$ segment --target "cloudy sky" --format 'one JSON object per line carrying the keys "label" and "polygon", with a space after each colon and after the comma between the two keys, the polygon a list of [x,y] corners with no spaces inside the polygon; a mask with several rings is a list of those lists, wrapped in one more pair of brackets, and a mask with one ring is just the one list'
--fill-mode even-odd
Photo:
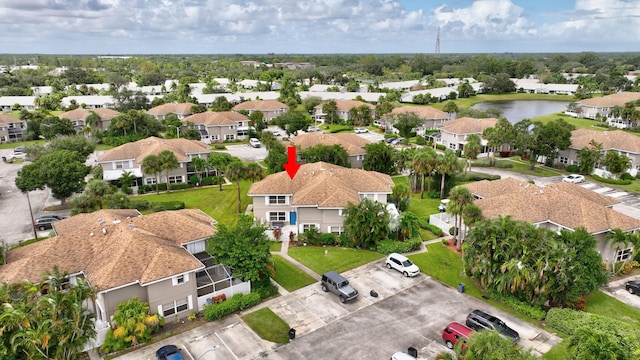
{"label": "cloudy sky", "polygon": [[640,51],[640,0],[339,0],[0,0],[0,53],[104,54],[236,54],[291,53],[434,53],[438,28],[440,28],[440,53],[561,52],[600,51]]}

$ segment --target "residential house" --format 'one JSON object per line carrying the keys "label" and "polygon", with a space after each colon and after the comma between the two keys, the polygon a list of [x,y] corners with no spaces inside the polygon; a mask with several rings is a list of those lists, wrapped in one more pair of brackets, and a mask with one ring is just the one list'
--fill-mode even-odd
{"label": "residential house", "polygon": [[571,95],[575,95],[576,92],[579,85],[577,84],[558,84],[544,83],[539,80],[535,78],[530,78],[522,79],[512,78],[512,80],[516,86],[516,89],[521,92],[540,94],[550,94]]}
{"label": "residential house", "polygon": [[389,114],[385,116],[393,124],[399,115],[411,113],[415,114],[423,122],[416,128],[416,132],[420,135],[424,135],[426,130],[432,130],[436,129],[441,125],[450,120],[449,114],[430,106],[402,106],[393,109]]}
{"label": "residential house", "polygon": [[160,121],[166,118],[170,114],[175,114],[181,121],[194,113],[190,109],[195,105],[192,103],[167,103],[152,108],[147,111],[147,114],[151,115]]}
{"label": "residential house", "polygon": [[232,110],[236,112],[239,112],[243,110],[248,112],[247,115],[251,115],[254,111],[260,111],[263,115],[263,121],[268,122],[282,115],[288,111],[288,106],[285,104],[276,100],[249,100],[251,101],[242,102],[234,106]]}
{"label": "residential house", "polygon": [[9,112],[15,110],[25,110],[32,111],[36,109],[35,102],[37,96],[0,96],[0,111],[5,112]]}
{"label": "residential house", "polygon": [[249,293],[250,285],[232,277],[232,270],[214,262],[210,255],[206,253],[206,241],[217,232],[214,219],[197,209],[186,209],[175,211],[164,211],[142,216],[137,210],[115,210],[111,209],[76,215],[55,223],[54,228],[57,236],[8,251],[6,255],[6,264],[0,266],[0,281],[11,284],[26,280],[37,282],[41,280],[42,274],[57,266],[72,284],[82,277],[96,290],[95,300],[85,305],[95,314],[95,325],[98,336],[93,346],[98,346],[103,342],[116,308],[121,302],[136,298],[149,304],[151,313],[158,313],[168,321],[184,319],[191,313],[203,310],[203,306],[222,294],[229,298],[238,293]]}
{"label": "residential house", "polygon": [[[640,170],[640,136],[620,130],[606,131],[599,131],[587,129],[578,129],[571,132],[571,144],[568,149],[559,151],[559,154],[557,162],[566,166],[579,164],[578,151],[584,148],[591,148],[590,143],[593,142],[602,145],[602,155],[609,151],[615,151],[628,157],[631,159],[631,165],[628,171],[633,176],[637,175]],[[604,176],[610,176],[603,165],[599,162],[594,172],[599,175]]]}
{"label": "residential house", "polygon": [[610,263],[630,260],[632,252],[631,245],[627,244],[613,243],[605,237],[613,230],[618,228],[624,231],[636,233],[640,230],[640,220],[629,216],[617,211],[612,208],[618,201],[610,197],[598,194],[577,184],[567,183],[560,183],[544,186],[540,186],[511,178],[504,178],[499,180],[491,181],[485,180],[464,185],[477,198],[474,202],[482,211],[483,217],[491,219],[501,216],[510,216],[515,220],[527,221],[538,227],[542,227],[558,232],[562,230],[574,231],[578,228],[583,227],[597,239],[597,249],[606,263]]}
{"label": "residential house", "polygon": [[99,118],[98,123],[94,125],[96,130],[107,130],[112,119],[121,114],[117,111],[106,108],[87,109],[81,108],[77,108],[77,109],[65,112],[57,116],[61,119],[69,119],[72,123],[76,131],[80,132],[88,125],[86,121],[87,117],[93,113],[95,113]]}
{"label": "residential house", "polygon": [[61,99],[61,107],[67,108],[74,104],[87,109],[110,108],[114,108],[115,104],[115,100],[112,96],[106,95],[84,95],[82,96],[68,96]]}
{"label": "residential house", "polygon": [[218,97],[223,97],[232,104],[239,104],[254,99],[258,101],[276,101],[280,96],[279,92],[273,91],[266,92],[247,92],[225,93],[199,94],[192,94],[197,99],[199,104],[203,105],[207,108],[211,107]]}
{"label": "residential house", "polygon": [[[356,100],[341,100],[336,102],[336,110],[334,115],[339,119],[343,121],[353,120],[351,114],[351,110],[359,108],[363,106],[367,107],[370,111],[372,117],[375,116],[375,106],[371,104],[364,102]],[[314,107],[314,113],[313,117],[316,122],[324,123],[327,115],[323,112],[323,103]]]}
{"label": "residential house", "polygon": [[370,104],[375,104],[383,97],[387,95],[386,93],[370,92],[331,92],[309,91],[303,91],[299,93],[302,100],[312,97],[319,98],[323,101],[327,101],[331,100],[340,101],[361,99]]}
{"label": "residential house", "polygon": [[486,146],[487,142],[481,137],[484,129],[496,126],[498,120],[495,118],[476,118],[464,117],[451,120],[441,125],[440,129],[441,133],[440,143],[447,148],[453,150],[459,150],[464,151],[464,146],[467,142],[468,135],[475,134],[480,137],[483,148],[480,154],[485,153],[491,150]]}
{"label": "residential house", "polygon": [[207,144],[218,143],[225,141],[231,141],[248,137],[249,124],[250,120],[247,116],[240,113],[232,111],[216,112],[208,111],[191,115],[183,119],[183,124],[187,122],[192,123],[193,128],[199,131],[201,137],[201,141]]}
{"label": "residential house", "polygon": [[[334,145],[340,145],[346,150],[349,155],[348,161],[352,168],[362,168],[366,153],[365,146],[371,142],[356,134],[352,133],[336,133],[334,134],[318,132],[309,133],[298,135],[290,139],[290,144],[301,150],[305,150],[316,146],[320,144],[331,146]],[[301,163],[305,160],[300,157],[300,152],[298,152],[298,159]]]}
{"label": "residential house", "polygon": [[574,110],[567,113],[579,117],[593,119],[609,117],[614,106],[624,107],[625,104],[629,102],[640,100],[640,92],[620,92],[614,94],[586,99],[577,102]]}
{"label": "residential house", "polygon": [[25,120],[22,120],[9,115],[0,114],[0,143],[8,143],[22,141],[24,137],[24,132],[26,131],[27,123]]}
{"label": "residential house", "polygon": [[156,184],[156,174],[143,173],[142,164],[145,157],[151,155],[156,155],[165,150],[173,152],[179,163],[179,167],[168,172],[162,171],[159,175],[159,183],[166,183],[170,184],[187,182],[190,176],[196,174],[191,163],[191,159],[198,157],[208,160],[209,146],[199,141],[181,138],[173,139],[163,139],[155,137],[150,137],[135,142],[127,143],[106,151],[97,159],[97,164],[103,168],[103,180],[108,181],[114,181],[120,178],[124,172],[131,172],[137,177],[136,184],[152,185]]}
{"label": "residential house", "polygon": [[299,234],[314,227],[324,233],[333,233],[338,234],[344,232],[344,216],[343,209],[350,204],[358,205],[363,198],[387,204],[387,198],[392,192],[393,182],[390,176],[377,172],[346,168],[322,162],[317,162],[302,165],[292,180],[286,172],[281,172],[269,175],[261,181],[253,183],[249,190],[248,195],[253,198],[253,212],[256,221],[262,223],[294,226]]}

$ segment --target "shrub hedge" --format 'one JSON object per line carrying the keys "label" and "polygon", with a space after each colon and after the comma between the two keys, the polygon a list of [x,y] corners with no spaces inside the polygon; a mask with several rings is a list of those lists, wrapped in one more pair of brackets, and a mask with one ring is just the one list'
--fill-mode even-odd
{"label": "shrub hedge", "polygon": [[566,171],[570,172],[571,173],[578,173],[579,171],[579,167],[576,165],[570,165],[566,167]]}
{"label": "shrub hedge", "polygon": [[382,254],[401,253],[405,253],[417,250],[421,247],[421,239],[411,239],[405,241],[387,240],[383,240],[378,243],[377,247],[377,251]]}
{"label": "shrub hedge", "polygon": [[542,309],[521,301],[514,297],[510,296],[505,296],[493,293],[491,295],[496,299],[502,302],[510,307],[515,310],[528,316],[532,318],[540,321],[544,319],[547,313]]}
{"label": "shrub hedge", "polygon": [[476,172],[470,172],[472,171],[464,173],[463,173],[456,175],[456,181],[464,182],[468,182],[486,180],[497,180],[501,178],[500,175],[496,175]]}
{"label": "shrub hedge", "polygon": [[632,183],[632,180],[622,180],[606,178],[593,174],[592,177],[598,181],[605,183],[611,184],[622,185],[628,185]]}
{"label": "shrub hedge", "polygon": [[214,321],[231,314],[237,311],[246,309],[256,305],[260,302],[261,298],[258,293],[253,292],[245,295],[241,293],[235,294],[232,298],[220,303],[209,304],[204,306],[204,316],[207,321]]}

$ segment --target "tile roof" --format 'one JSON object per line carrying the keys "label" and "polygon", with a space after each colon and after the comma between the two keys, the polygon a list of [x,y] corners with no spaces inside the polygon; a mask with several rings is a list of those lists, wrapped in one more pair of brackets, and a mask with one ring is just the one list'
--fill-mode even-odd
{"label": "tile roof", "polygon": [[71,120],[84,120],[93,112],[101,118],[99,119],[106,120],[111,119],[121,114],[120,112],[108,108],[104,108],[88,109],[79,108],[69,111],[63,113],[58,116],[61,119],[65,118]]}
{"label": "tile roof", "polygon": [[537,223],[551,222],[572,229],[583,227],[590,233],[599,233],[608,231],[615,228],[619,228],[626,231],[640,228],[640,220],[628,216],[616,211],[611,208],[617,201],[584,188],[577,184],[565,183],[552,184],[544,187],[511,178],[506,178],[492,181],[485,180],[465,185],[474,195],[482,197],[474,202],[480,208],[485,218],[493,218],[510,215],[513,219]]}
{"label": "tile roof", "polygon": [[576,149],[581,149],[585,147],[589,147],[589,142],[593,140],[598,143],[602,144],[603,151],[613,149],[626,151],[636,153],[640,153],[640,138],[638,135],[620,130],[606,131],[599,131],[587,129],[578,129],[573,131],[572,130],[571,143],[572,143],[570,147]]}
{"label": "tile roof", "polygon": [[628,102],[640,100],[640,92],[621,92],[612,94],[601,97],[590,98],[579,101],[578,104],[585,106],[601,107],[624,106]]}
{"label": "tile roof", "polygon": [[449,117],[447,113],[437,109],[430,106],[401,106],[403,107],[394,108],[389,115],[396,116],[400,114],[411,113],[415,113],[419,117],[423,119],[448,119]]}
{"label": "tile roof", "polygon": [[498,120],[495,118],[477,118],[463,117],[452,120],[446,122],[441,126],[441,130],[451,133],[460,134],[471,134],[475,133],[480,134],[482,133],[484,129],[496,126]]}
{"label": "tile roof", "polygon": [[114,222],[105,222],[102,226],[97,221],[101,218],[116,218],[120,215],[109,214],[110,210],[103,210],[74,219],[78,215],[59,221],[81,224],[77,230],[12,250],[7,253],[7,263],[0,268],[0,282],[12,283],[27,279],[33,282],[39,281],[43,273],[57,264],[61,271],[71,274],[82,272],[92,285],[101,291],[135,282],[145,284],[189,271],[200,269],[204,266],[180,244],[209,237],[215,234],[214,220],[199,210],[186,209],[175,211],[168,211],[139,216]]}
{"label": "tile roof", "polygon": [[[373,110],[375,109],[375,106],[369,103],[356,100],[338,100],[340,101],[336,101],[336,106],[337,110],[346,111],[347,111],[353,108],[357,108],[363,106],[363,105]],[[316,108],[322,108],[324,104],[321,104],[316,106]]]}
{"label": "tile roof", "polygon": [[283,109],[287,109],[287,105],[281,102],[274,100],[252,100],[243,102],[233,107],[233,111],[246,110],[251,110],[270,111]]}
{"label": "tile roof", "polygon": [[357,169],[350,169],[322,162],[316,162],[302,165],[292,181],[286,172],[281,172],[269,175],[264,179],[255,183],[249,188],[248,196],[255,196],[285,194],[293,194],[292,206],[315,206],[323,208],[337,208],[344,207],[350,204],[360,204],[360,193],[377,193],[390,194],[394,184],[389,175],[376,172]]}
{"label": "tile roof", "polygon": [[147,156],[152,154],[156,155],[165,150],[171,150],[176,156],[179,162],[184,162],[189,161],[188,154],[203,153],[207,153],[210,151],[209,146],[199,141],[180,138],[178,139],[163,139],[155,137],[151,137],[134,142],[125,144],[107,151],[99,157],[98,162],[104,162],[131,159],[134,159],[138,164],[142,163],[143,159]]}
{"label": "tile roof", "polygon": [[313,147],[319,144],[329,145],[333,145],[337,144],[343,146],[349,155],[354,155],[367,154],[363,147],[371,142],[353,133],[336,133],[334,134],[318,132],[313,132],[311,133],[301,134],[290,139],[291,144],[303,150]]}
{"label": "tile roof", "polygon": [[237,112],[231,111],[215,112],[209,111],[200,113],[194,114],[184,118],[182,121],[185,122],[190,122],[196,124],[211,125],[215,126],[226,125],[237,125],[241,121],[247,121],[250,119],[244,115]]}
{"label": "tile roof", "polygon": [[0,115],[0,123],[6,123],[4,124],[13,123],[24,121],[20,119],[9,115],[1,114]]}
{"label": "tile roof", "polygon": [[194,104],[192,103],[167,103],[152,108],[147,111],[148,114],[155,115],[165,115],[170,113],[179,114],[192,114],[191,109]]}

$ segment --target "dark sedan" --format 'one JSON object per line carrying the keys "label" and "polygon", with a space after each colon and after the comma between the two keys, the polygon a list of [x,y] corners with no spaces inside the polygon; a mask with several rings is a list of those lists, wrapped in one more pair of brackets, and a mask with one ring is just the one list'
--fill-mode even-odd
{"label": "dark sedan", "polygon": [[156,355],[158,360],[184,360],[184,358],[181,353],[179,348],[177,346],[173,345],[167,345],[162,347],[156,351]]}
{"label": "dark sedan", "polygon": [[635,294],[640,296],[640,280],[635,280],[637,281],[630,281],[626,282],[625,287],[627,291],[631,294]]}

